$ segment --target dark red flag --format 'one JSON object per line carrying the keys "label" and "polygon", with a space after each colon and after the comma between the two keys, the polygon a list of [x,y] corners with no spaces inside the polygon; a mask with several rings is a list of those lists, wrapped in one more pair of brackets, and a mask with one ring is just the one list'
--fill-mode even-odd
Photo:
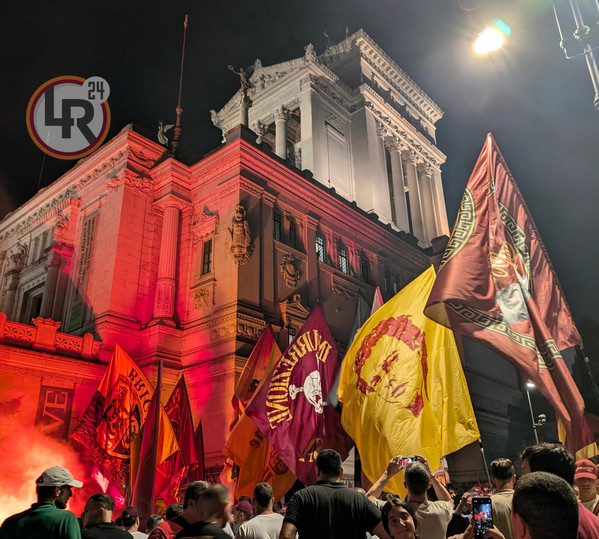
{"label": "dark red flag", "polygon": [[325,448],[336,449],[345,458],[352,443],[342,429],[339,414],[322,399],[330,390],[340,365],[335,344],[320,307],[316,306],[300,331],[270,373],[247,407],[246,412],[287,465],[301,481],[307,484],[316,483],[315,460],[318,453]]}
{"label": "dark red flag", "polygon": [[173,427],[179,446],[179,451],[170,457],[158,467],[156,478],[156,493],[164,500],[167,505],[178,501],[180,491],[188,482],[188,474],[190,469],[197,461],[192,415],[184,375],[182,375],[165,406],[166,413]]}
{"label": "dark red flag", "polygon": [[190,481],[201,480],[205,480],[205,459],[204,450],[203,431],[201,420],[196,428],[194,437],[196,450],[196,462],[194,466],[192,466],[192,473],[190,473]]}
{"label": "dark red flag", "polygon": [[490,347],[511,361],[524,375],[535,383],[555,409],[562,442],[579,458],[597,455],[597,447],[583,415],[585,404],[559,351],[581,342],[563,292],[537,229],[512,176],[491,134],[489,134],[466,188],[456,222],[425,310],[430,318]]}

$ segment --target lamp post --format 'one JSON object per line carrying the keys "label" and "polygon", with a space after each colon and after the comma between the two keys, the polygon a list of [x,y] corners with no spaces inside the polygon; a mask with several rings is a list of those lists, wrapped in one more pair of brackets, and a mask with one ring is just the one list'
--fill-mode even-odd
{"label": "lamp post", "polygon": [[[598,46],[591,43],[592,32],[590,27],[586,25],[580,8],[577,0],[567,0],[562,3],[568,4],[572,15],[572,21],[575,27],[572,38],[564,38],[562,29],[563,23],[558,12],[556,4],[559,0],[553,0],[553,9],[560,38],[560,46],[564,52],[566,59],[577,58],[575,57],[584,56],[595,93],[594,106],[599,111],[599,73],[593,52]],[[595,0],[595,7],[593,17],[599,16],[599,2]],[[574,53],[570,52],[572,44],[578,48],[578,52]],[[596,21],[593,26],[597,26]]]}
{"label": "lamp post", "polygon": [[536,385],[531,381],[526,381],[525,385],[531,417],[532,425],[535,437],[536,443],[539,444],[539,439],[538,435],[537,428],[544,425],[546,422],[546,418],[545,414],[540,414],[535,422],[535,416],[533,410],[530,394],[530,390],[535,389]]}

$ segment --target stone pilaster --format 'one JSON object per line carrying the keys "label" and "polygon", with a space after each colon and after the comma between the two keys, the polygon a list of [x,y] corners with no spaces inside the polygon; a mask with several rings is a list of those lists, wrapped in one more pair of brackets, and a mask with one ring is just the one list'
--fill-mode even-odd
{"label": "stone pilaster", "polygon": [[[274,268],[274,250],[273,227],[273,210],[276,200],[276,195],[263,190],[262,195],[262,220],[261,235],[262,257],[261,263],[263,268]],[[275,308],[275,281],[272,271],[262,271],[261,274],[262,289],[261,300],[263,310],[270,312],[274,312]]]}
{"label": "stone pilaster", "polygon": [[181,210],[177,204],[166,202],[164,206],[163,223],[160,248],[160,253],[154,310],[154,319],[173,320],[175,304],[176,282],[177,251],[179,231],[179,225]]}

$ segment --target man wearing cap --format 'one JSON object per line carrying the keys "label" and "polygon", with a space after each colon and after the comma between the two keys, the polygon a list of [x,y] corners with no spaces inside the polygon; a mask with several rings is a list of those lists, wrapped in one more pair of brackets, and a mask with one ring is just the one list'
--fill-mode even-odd
{"label": "man wearing cap", "polygon": [[57,539],[80,539],[81,537],[78,521],[74,514],[65,510],[68,500],[72,495],[71,487],[81,488],[83,482],[74,479],[70,472],[65,468],[55,466],[43,472],[36,482],[37,503],[33,504],[30,509],[7,518],[0,528],[0,539],[28,539],[32,538]]}
{"label": "man wearing cap", "polygon": [[240,500],[233,508],[234,523],[232,526],[232,531],[236,534],[241,526],[243,524],[251,519],[253,510],[250,502],[245,500]]}
{"label": "man wearing cap", "polygon": [[596,465],[591,461],[586,459],[576,461],[575,466],[574,484],[578,489],[580,502],[590,511],[597,515],[599,512],[599,497],[597,493],[598,474]]}
{"label": "man wearing cap", "polygon": [[140,522],[138,512],[136,508],[132,506],[127,506],[122,512],[121,516],[124,529],[132,535],[134,539],[148,539],[148,534],[138,531]]}

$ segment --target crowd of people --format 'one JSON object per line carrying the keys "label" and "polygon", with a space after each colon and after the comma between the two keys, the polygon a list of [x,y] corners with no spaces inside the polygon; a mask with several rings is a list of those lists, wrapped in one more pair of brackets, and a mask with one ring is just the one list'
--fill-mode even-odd
{"label": "crowd of people", "polygon": [[[316,461],[317,484],[296,491],[284,507],[275,502],[271,485],[263,482],[254,487],[253,498],[241,497],[234,506],[229,488],[200,480],[190,483],[185,491],[183,503],[169,505],[164,516],[153,514],[143,523],[135,507],[125,507],[116,519],[114,498],[105,493],[92,494],[79,518],[65,508],[74,488],[84,485],[65,468],[55,467],[46,470],[36,481],[37,502],[27,510],[7,518],[0,528],[0,539],[42,538],[47,539],[277,539],[364,539],[371,537],[382,539],[470,539],[481,537],[496,539],[599,539],[598,467],[590,460],[575,461],[573,455],[561,445],[544,443],[529,447],[522,454],[522,476],[517,480],[514,464],[503,457],[492,462],[490,468],[493,485],[477,485],[461,495],[452,483],[443,484],[431,471],[427,461],[420,455],[407,464],[405,458],[395,456],[370,489],[351,488],[341,481],[343,472],[341,457],[336,451],[328,449],[318,454]],[[473,510],[472,499],[484,496],[491,499],[493,522],[486,531],[475,531],[478,514]],[[404,468],[405,500],[384,491],[390,479]]]}

